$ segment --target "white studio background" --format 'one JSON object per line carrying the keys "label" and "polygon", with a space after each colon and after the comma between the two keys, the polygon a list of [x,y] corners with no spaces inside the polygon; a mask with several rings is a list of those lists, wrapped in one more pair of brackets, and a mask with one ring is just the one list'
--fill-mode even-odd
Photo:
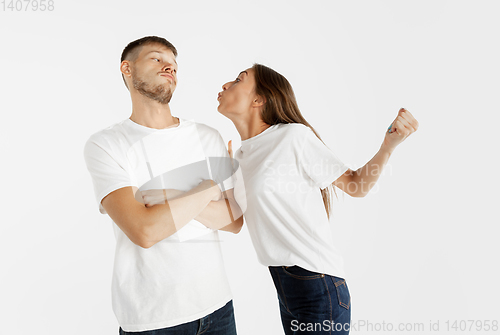
{"label": "white studio background", "polygon": [[[498,205],[498,101],[500,69],[498,40],[500,3],[496,1],[271,1],[80,1],[54,0],[53,11],[0,9],[0,105],[1,113],[0,148],[2,185],[0,239],[0,334],[117,334],[119,328],[111,308],[111,279],[115,242],[109,217],[99,213],[83,158],[83,145],[91,134],[131,116],[130,98],[119,73],[120,54],[128,42],[147,35],[161,35],[178,48],[179,82],[171,104],[173,114],[217,127],[226,142],[232,138],[235,149],[241,144],[232,123],[217,113],[217,96],[222,84],[235,78],[239,72],[259,61],[285,75],[293,86],[302,112],[334,152],[352,168],[360,168],[377,152],[387,128],[401,107],[408,109],[420,123],[420,128],[396,149],[376,187],[366,198],[351,198],[338,189],[332,222],[339,248],[343,252],[352,302],[352,322],[423,324],[426,330],[406,333],[428,334],[430,322],[440,321],[440,333],[446,333],[446,320],[500,320],[499,220],[496,209]],[[238,334],[282,334],[276,294],[268,270],[258,263],[246,227],[238,236],[222,232],[224,258],[234,298]],[[353,334],[376,333],[365,328],[352,330]],[[467,331],[462,334],[494,333]]]}

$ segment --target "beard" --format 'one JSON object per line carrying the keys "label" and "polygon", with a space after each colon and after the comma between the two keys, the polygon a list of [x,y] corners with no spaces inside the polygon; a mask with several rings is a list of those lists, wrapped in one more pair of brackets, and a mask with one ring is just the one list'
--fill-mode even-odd
{"label": "beard", "polygon": [[141,94],[145,96],[162,104],[168,104],[172,98],[173,92],[171,88],[160,84],[155,86],[150,84],[143,80],[139,74],[132,74],[132,79],[133,87]]}

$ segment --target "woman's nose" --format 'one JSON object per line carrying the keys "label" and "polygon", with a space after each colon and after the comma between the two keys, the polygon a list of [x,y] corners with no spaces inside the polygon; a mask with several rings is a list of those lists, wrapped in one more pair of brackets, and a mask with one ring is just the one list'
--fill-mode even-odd
{"label": "woman's nose", "polygon": [[222,85],[222,89],[225,91],[227,88],[229,83],[226,83]]}

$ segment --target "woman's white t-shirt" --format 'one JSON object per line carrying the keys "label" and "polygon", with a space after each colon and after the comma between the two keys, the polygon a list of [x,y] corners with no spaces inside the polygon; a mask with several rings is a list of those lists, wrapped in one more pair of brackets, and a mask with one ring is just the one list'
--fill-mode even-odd
{"label": "woman's white t-shirt", "polygon": [[[234,155],[240,165],[244,183],[247,209],[244,214],[253,244],[260,262],[266,266],[288,266],[297,265],[311,271],[328,274],[334,276],[345,278],[342,258],[335,246],[329,221],[324,206],[320,189],[326,188],[349,168],[319,139],[309,127],[301,124],[275,124],[258,135],[243,141],[241,147]],[[236,183],[235,194],[240,193]]]}

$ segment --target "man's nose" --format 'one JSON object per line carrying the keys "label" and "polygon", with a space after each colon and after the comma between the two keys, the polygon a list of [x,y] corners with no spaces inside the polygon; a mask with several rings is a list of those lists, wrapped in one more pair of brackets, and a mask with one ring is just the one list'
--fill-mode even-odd
{"label": "man's nose", "polygon": [[172,64],[168,64],[164,66],[162,70],[165,72],[170,71],[168,72],[173,72],[173,68]]}

